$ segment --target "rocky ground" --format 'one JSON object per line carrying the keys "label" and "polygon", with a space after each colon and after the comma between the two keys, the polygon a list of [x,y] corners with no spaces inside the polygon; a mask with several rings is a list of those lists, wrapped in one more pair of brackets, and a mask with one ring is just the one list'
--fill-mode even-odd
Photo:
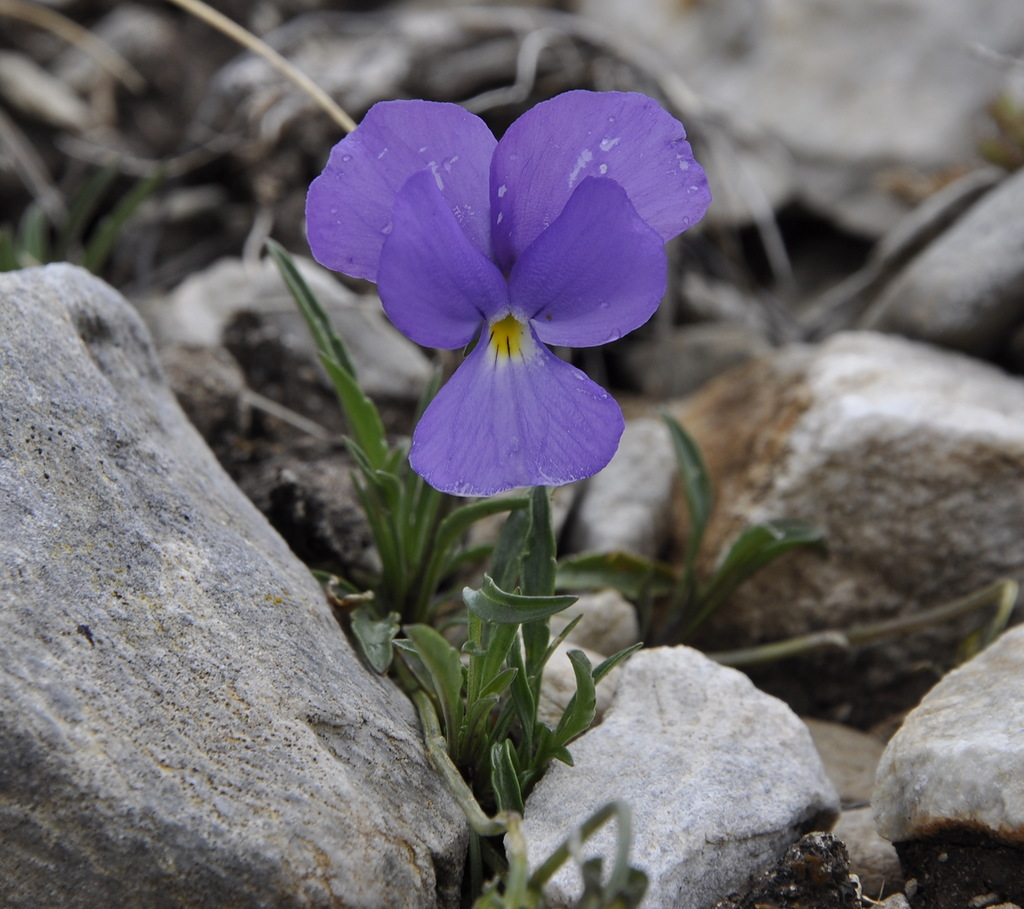
{"label": "rocky ground", "polygon": [[[541,855],[611,793],[634,805],[635,857],[653,879],[647,905],[681,907],[907,905],[927,909],[1024,905],[1023,636],[1014,628],[951,674],[996,602],[913,624],[913,618],[1006,578],[1024,580],[1024,124],[1024,23],[1017,0],[656,4],[601,0],[507,8],[489,5],[225,1],[217,4],[303,68],[357,118],[379,98],[421,97],[462,102],[500,131],[529,105],[571,87],[650,93],[683,120],[716,199],[705,221],[671,245],[669,296],[649,326],[604,349],[576,352],[578,364],[615,391],[631,420],[619,454],[603,474],[560,495],[564,551],[628,551],[678,561],[688,530],[661,408],[681,419],[703,448],[718,497],[698,568],[704,575],[743,526],[780,517],[799,517],[824,531],[829,553],[795,552],[750,581],[690,643],[716,656],[799,635],[895,623],[900,632],[735,671],[682,647],[643,651],[600,691],[605,722],[578,743],[576,769],[558,765],[526,806],[531,854]],[[466,830],[419,750],[412,715],[389,686],[364,674],[298,561],[357,576],[375,563],[338,437],[344,428],[302,321],[261,248],[269,235],[302,257],[304,193],[340,130],[261,62],[168,3],[71,1],[0,8],[0,218],[31,265],[34,203],[77,261],[116,202],[160,166],[164,177],[115,242],[99,276],[131,303],[79,270],[60,268],[0,276],[0,517],[3,521],[2,762],[3,897],[12,905],[96,906],[129,893],[139,905],[452,905]],[[388,326],[371,287],[301,265],[352,349],[362,379],[395,434],[406,434],[435,362]],[[611,653],[640,635],[631,604],[609,593],[584,598],[581,647]],[[93,215],[74,233],[74,199],[105,164],[111,180]],[[56,10],[120,55],[114,64],[41,13]],[[569,875],[555,879],[551,899],[571,903],[580,885]]]}

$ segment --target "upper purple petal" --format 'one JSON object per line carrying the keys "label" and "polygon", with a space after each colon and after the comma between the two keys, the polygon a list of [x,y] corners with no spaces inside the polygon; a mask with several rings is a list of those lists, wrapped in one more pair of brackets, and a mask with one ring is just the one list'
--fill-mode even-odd
{"label": "upper purple petal", "polygon": [[666,291],[667,263],[663,239],[639,217],[622,187],[608,178],[587,178],[581,182],[558,217],[522,254],[511,271],[509,286],[512,309],[531,321],[538,336],[544,343],[573,347],[594,346],[610,342],[644,324],[654,314]]}
{"label": "upper purple petal", "polygon": [[389,101],[376,104],[367,113],[358,128],[336,145],[323,172],[310,186],[306,206],[308,241],[315,259],[328,268],[372,281],[376,280],[381,247],[391,227],[391,210],[397,193],[413,173],[426,169],[433,173],[447,203],[470,242],[484,255],[491,256],[488,190],[488,175],[495,139],[483,121],[455,104],[422,101]]}
{"label": "upper purple petal", "polygon": [[427,408],[415,430],[410,456],[411,467],[437,489],[457,495],[489,495],[522,486],[561,485],[590,476],[602,469],[615,453],[625,423],[616,400],[573,366],[557,358],[531,335],[521,358],[502,359],[483,338]]}
{"label": "upper purple petal", "polygon": [[634,93],[571,91],[537,105],[513,123],[495,148],[490,177],[492,229],[495,258],[506,272],[532,241],[554,221],[579,183],[588,176],[607,176],[622,185],[641,218],[666,241],[700,220],[711,200],[704,171],[694,160],[682,125],[650,98]]}
{"label": "upper purple petal", "polygon": [[378,279],[378,289],[386,314],[400,331],[418,344],[445,349],[462,348],[474,338],[483,322],[508,309],[508,286],[496,265],[475,248],[463,232],[442,193],[434,174],[429,171],[421,171],[410,177],[397,195],[391,215],[393,228],[383,244]]}

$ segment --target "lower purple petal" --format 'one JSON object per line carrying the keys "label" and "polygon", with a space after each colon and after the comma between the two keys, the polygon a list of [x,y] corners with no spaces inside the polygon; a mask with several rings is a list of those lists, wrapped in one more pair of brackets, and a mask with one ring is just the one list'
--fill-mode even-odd
{"label": "lower purple petal", "polygon": [[588,477],[603,469],[615,452],[625,423],[615,400],[579,370],[554,356],[532,333],[526,337],[521,354],[510,358],[499,355],[485,334],[470,355],[430,404],[415,430],[410,457],[412,468],[436,488],[452,494],[484,496],[523,486],[558,486]]}

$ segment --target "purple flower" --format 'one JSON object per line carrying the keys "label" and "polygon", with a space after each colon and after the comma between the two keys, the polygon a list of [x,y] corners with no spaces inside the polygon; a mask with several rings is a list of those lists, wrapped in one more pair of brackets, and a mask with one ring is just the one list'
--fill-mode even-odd
{"label": "purple flower", "polygon": [[535,106],[515,122],[498,142],[480,119],[454,104],[395,100],[374,105],[354,132],[335,145],[325,170],[310,186],[306,209],[309,244],[317,261],[331,269],[376,282],[386,314],[400,331],[417,344],[450,350],[478,343],[428,407],[415,430],[409,459],[414,469],[437,489],[460,495],[487,495],[519,486],[560,485],[593,475],[611,460],[625,424],[615,400],[580,371],[555,356],[546,345],[587,348],[614,340],[647,322],[664,296],[667,272],[664,243],[700,219],[711,201],[704,172],[693,158],[682,125],[643,94],[572,91]]}

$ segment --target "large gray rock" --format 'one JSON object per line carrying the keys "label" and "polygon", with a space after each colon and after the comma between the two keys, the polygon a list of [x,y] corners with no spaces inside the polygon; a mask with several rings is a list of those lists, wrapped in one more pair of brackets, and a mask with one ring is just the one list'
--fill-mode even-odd
{"label": "large gray rock", "polygon": [[1024,321],[1024,170],[989,192],[894,279],[864,317],[862,327],[893,332],[988,358],[1004,350],[1012,331]]}
{"label": "large gray rock", "polygon": [[[863,332],[840,334],[815,347],[795,346],[724,375],[673,411],[701,445],[714,482],[718,504],[705,538],[703,569],[747,524],[785,517],[801,518],[823,530],[830,552],[828,559],[811,552],[794,552],[768,567],[740,588],[702,633],[702,644],[713,650],[747,646],[823,629],[843,629],[859,623],[909,615],[982,588],[1004,575],[1024,581],[1024,552],[1020,547],[1024,494],[1024,382],[965,356],[892,336]],[[918,659],[946,660],[966,630],[961,622],[936,627],[872,652],[871,660],[859,665],[857,692],[849,691],[849,663],[827,656],[803,696],[827,696],[826,678],[831,671],[845,698],[885,688]]]}
{"label": "large gray rock", "polygon": [[[538,865],[586,818],[610,799],[627,801],[633,813],[632,862],[651,878],[645,905],[678,909],[705,909],[732,890],[742,889],[759,869],[774,862],[801,833],[831,825],[839,800],[825,773],[806,727],[782,702],[760,692],[740,672],[720,666],[688,647],[641,650],[625,665],[605,720],[571,746],[575,767],[554,763],[527,800],[523,829],[532,865]],[[546,890],[550,905],[572,905],[583,889],[577,868],[563,867]],[[606,872],[614,857],[613,829],[606,827],[581,848],[585,856],[604,855]]]}
{"label": "large gray rock", "polygon": [[[993,62],[979,48],[1016,56],[1024,39],[1024,23],[1018,0],[909,0],[851,3],[846,0],[723,0],[711,3],[668,3],[661,0],[581,0],[580,11],[659,49],[703,105],[742,125],[748,132],[761,131],[762,162],[780,172],[766,179],[750,167],[727,169],[729,155],[715,155],[709,173],[716,204],[754,212],[763,199],[776,204],[787,183],[793,195],[852,229],[873,234],[886,230],[905,209],[923,175],[940,177],[977,162],[976,140],[990,128],[983,110],[1007,82],[1006,67]],[[789,160],[777,154],[771,139],[781,140],[792,155]]]}
{"label": "large gray rock", "polygon": [[11,906],[429,907],[456,904],[467,832],[461,813],[428,765],[410,704],[391,684],[364,669],[340,631],[313,579],[220,468],[172,399],[141,321],[123,299],[100,281],[69,265],[0,275],[0,639],[0,904]]}

